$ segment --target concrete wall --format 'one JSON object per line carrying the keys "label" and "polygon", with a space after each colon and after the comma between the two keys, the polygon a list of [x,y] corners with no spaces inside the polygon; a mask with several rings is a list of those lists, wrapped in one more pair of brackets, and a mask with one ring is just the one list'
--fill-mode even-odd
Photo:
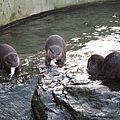
{"label": "concrete wall", "polygon": [[88,3],[92,2],[105,1],[111,1],[109,0],[0,0],[0,26],[5,25],[12,22],[29,16],[40,13],[42,12],[51,10],[60,8],[74,5]]}

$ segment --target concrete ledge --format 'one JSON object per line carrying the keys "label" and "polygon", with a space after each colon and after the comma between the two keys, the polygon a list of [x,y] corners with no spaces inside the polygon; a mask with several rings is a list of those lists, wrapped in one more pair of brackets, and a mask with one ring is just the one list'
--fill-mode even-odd
{"label": "concrete ledge", "polygon": [[104,1],[112,1],[110,0],[0,0],[0,27],[7,24],[12,22],[18,20],[28,17],[35,14],[41,13],[46,11],[59,9],[62,8],[71,6],[75,5],[79,5],[89,3]]}

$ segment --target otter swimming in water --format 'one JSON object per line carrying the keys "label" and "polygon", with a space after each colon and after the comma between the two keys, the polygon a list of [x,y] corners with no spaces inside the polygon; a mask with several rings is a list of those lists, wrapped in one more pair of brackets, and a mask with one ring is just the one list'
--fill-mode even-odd
{"label": "otter swimming in water", "polygon": [[17,74],[19,70],[21,65],[20,62],[20,58],[17,53],[15,49],[11,46],[7,44],[0,44],[0,68],[2,72],[2,73],[6,73],[10,75],[10,80],[14,74]]}
{"label": "otter swimming in water", "polygon": [[100,76],[98,75],[103,75],[102,69],[103,63],[105,58],[103,56],[96,54],[92,55],[88,60],[87,67],[87,72],[91,75]]}
{"label": "otter swimming in water", "polygon": [[106,78],[113,79],[120,79],[120,53],[118,52],[111,52],[113,53],[108,54],[105,59],[103,65],[102,70],[106,77]]}
{"label": "otter swimming in water", "polygon": [[49,37],[46,42],[45,46],[46,56],[45,63],[47,66],[51,65],[52,66],[63,65],[66,59],[66,45],[64,40],[61,36],[57,35],[53,35]]}

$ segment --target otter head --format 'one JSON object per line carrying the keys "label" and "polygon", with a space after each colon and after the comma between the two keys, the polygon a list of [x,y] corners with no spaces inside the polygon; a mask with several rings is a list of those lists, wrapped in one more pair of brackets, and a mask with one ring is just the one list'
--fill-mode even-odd
{"label": "otter head", "polygon": [[62,48],[58,46],[54,45],[55,46],[51,46],[48,50],[47,55],[49,55],[49,57],[52,61],[52,59],[60,60],[62,56]]}
{"label": "otter head", "polygon": [[5,67],[9,68],[13,67],[17,68],[20,64],[20,59],[18,55],[16,54],[18,53],[10,53],[5,56],[4,57],[3,62]]}
{"label": "otter head", "polygon": [[20,59],[18,55],[16,54],[18,53],[10,53],[5,56],[4,57],[3,61],[4,67],[8,68],[9,70],[10,68],[10,75],[9,73],[10,76],[10,80],[15,73],[15,68],[17,68],[20,64]]}
{"label": "otter head", "polygon": [[102,69],[104,58],[103,56],[96,54],[92,55],[88,60],[87,67],[87,71],[90,75],[94,75],[98,76],[99,75],[103,75],[102,70]]}
{"label": "otter head", "polygon": [[48,57],[50,61],[50,65],[53,66],[58,66],[56,64],[59,60],[60,62],[63,55],[63,52],[61,51],[63,51],[61,47],[59,46],[54,45],[50,47],[49,48],[47,52],[47,59]]}

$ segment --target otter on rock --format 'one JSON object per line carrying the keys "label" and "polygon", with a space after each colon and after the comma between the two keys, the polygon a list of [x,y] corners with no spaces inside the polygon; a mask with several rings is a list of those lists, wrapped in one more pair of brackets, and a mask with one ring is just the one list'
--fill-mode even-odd
{"label": "otter on rock", "polygon": [[105,59],[103,65],[102,70],[104,73],[106,77],[106,78],[113,79],[120,79],[120,53],[118,52],[113,52],[109,54],[108,54]]}
{"label": "otter on rock", "polygon": [[66,59],[66,45],[64,40],[61,36],[57,35],[53,35],[49,37],[46,42],[45,46],[46,56],[45,63],[47,66],[51,65],[52,66],[63,65]]}
{"label": "otter on rock", "polygon": [[98,76],[103,75],[102,69],[103,63],[105,58],[103,56],[96,54],[92,55],[88,60],[87,67],[87,72],[91,75],[93,75]]}
{"label": "otter on rock", "polygon": [[14,74],[17,74],[20,69],[21,64],[20,63],[20,58],[17,53],[15,49],[9,45],[7,44],[0,44],[0,68],[2,73],[6,73],[10,75],[10,80]]}

